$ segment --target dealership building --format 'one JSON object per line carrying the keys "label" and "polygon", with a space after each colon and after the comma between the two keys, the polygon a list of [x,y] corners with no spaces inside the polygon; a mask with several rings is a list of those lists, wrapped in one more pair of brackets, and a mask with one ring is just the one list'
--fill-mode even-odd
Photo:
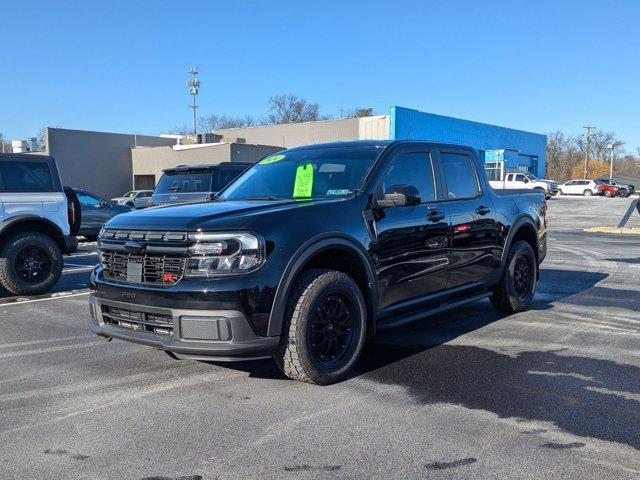
{"label": "dealership building", "polygon": [[539,134],[425,112],[393,105],[387,115],[241,128],[223,129],[194,137],[140,135],[47,128],[45,153],[56,157],[64,184],[86,189],[108,199],[132,189],[152,189],[159,179],[163,169],[181,165],[229,162],[254,162],[275,151],[307,144],[364,139],[413,139],[469,145],[477,150],[491,178],[498,179],[503,173],[514,171],[529,172],[544,178],[546,170],[546,136]]}
{"label": "dealership building", "polygon": [[364,139],[408,139],[460,144],[470,146],[479,151],[480,156],[492,178],[498,177],[500,171],[505,172],[518,171],[529,172],[541,178],[545,176],[546,168],[546,136],[540,134],[424,112],[402,107],[395,106],[390,108],[389,114],[358,118],[320,121],[303,123],[216,130],[215,134],[220,135],[221,140],[274,145],[286,148],[307,144],[334,141]]}

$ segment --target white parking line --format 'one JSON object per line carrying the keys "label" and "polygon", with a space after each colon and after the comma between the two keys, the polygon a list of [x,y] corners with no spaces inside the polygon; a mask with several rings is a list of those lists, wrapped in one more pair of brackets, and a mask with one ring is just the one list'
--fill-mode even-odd
{"label": "white parking line", "polygon": [[15,305],[19,305],[29,303],[39,302],[79,296],[87,295],[91,292],[88,290],[85,291],[77,292],[60,292],[50,295],[45,298],[37,298],[31,299],[27,297],[23,299],[18,298],[9,302],[4,303],[0,303],[0,307],[6,307]]}

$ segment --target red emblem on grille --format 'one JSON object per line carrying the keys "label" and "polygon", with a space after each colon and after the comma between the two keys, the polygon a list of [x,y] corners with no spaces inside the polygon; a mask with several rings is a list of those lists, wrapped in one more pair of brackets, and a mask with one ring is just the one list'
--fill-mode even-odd
{"label": "red emblem on grille", "polygon": [[175,278],[173,274],[169,273],[165,273],[164,275],[163,273],[163,282],[170,283],[174,282]]}

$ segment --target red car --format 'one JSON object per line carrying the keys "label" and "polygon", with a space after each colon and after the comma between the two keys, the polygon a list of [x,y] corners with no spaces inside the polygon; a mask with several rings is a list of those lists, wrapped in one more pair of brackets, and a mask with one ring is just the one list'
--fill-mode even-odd
{"label": "red car", "polygon": [[602,193],[607,197],[613,197],[620,196],[620,192],[617,187],[616,185],[607,183],[601,180],[595,180],[595,181],[599,186]]}

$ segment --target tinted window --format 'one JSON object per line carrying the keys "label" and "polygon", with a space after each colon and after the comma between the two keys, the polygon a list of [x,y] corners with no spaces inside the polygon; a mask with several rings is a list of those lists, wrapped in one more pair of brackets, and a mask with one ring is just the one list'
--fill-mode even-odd
{"label": "tinted window", "polygon": [[524,182],[525,180],[525,176],[523,174],[519,174],[517,175],[515,180],[519,182]]}
{"label": "tinted window", "polygon": [[88,194],[81,192],[76,192],[79,201],[82,206],[96,206],[100,205],[100,201],[98,198]]}
{"label": "tinted window", "polygon": [[448,192],[448,198],[453,199],[468,198],[477,196],[479,192],[479,188],[474,166],[469,156],[460,154],[444,153],[441,156]]}
{"label": "tinted window", "polygon": [[54,185],[52,176],[48,164],[43,162],[28,162],[0,161],[0,190],[7,192],[50,192],[54,191]]}
{"label": "tinted window", "polygon": [[433,169],[429,153],[402,153],[392,159],[383,181],[383,192],[393,185],[411,185],[417,188],[420,192],[422,201],[430,201],[436,199],[435,190]]}
{"label": "tinted window", "polygon": [[216,180],[213,191],[220,191],[243,172],[246,168],[235,168],[233,169],[220,169],[216,178]]}
{"label": "tinted window", "polygon": [[173,193],[211,192],[213,174],[212,170],[204,169],[199,170],[192,170],[165,172],[159,182],[156,188],[156,193],[160,194]]}

